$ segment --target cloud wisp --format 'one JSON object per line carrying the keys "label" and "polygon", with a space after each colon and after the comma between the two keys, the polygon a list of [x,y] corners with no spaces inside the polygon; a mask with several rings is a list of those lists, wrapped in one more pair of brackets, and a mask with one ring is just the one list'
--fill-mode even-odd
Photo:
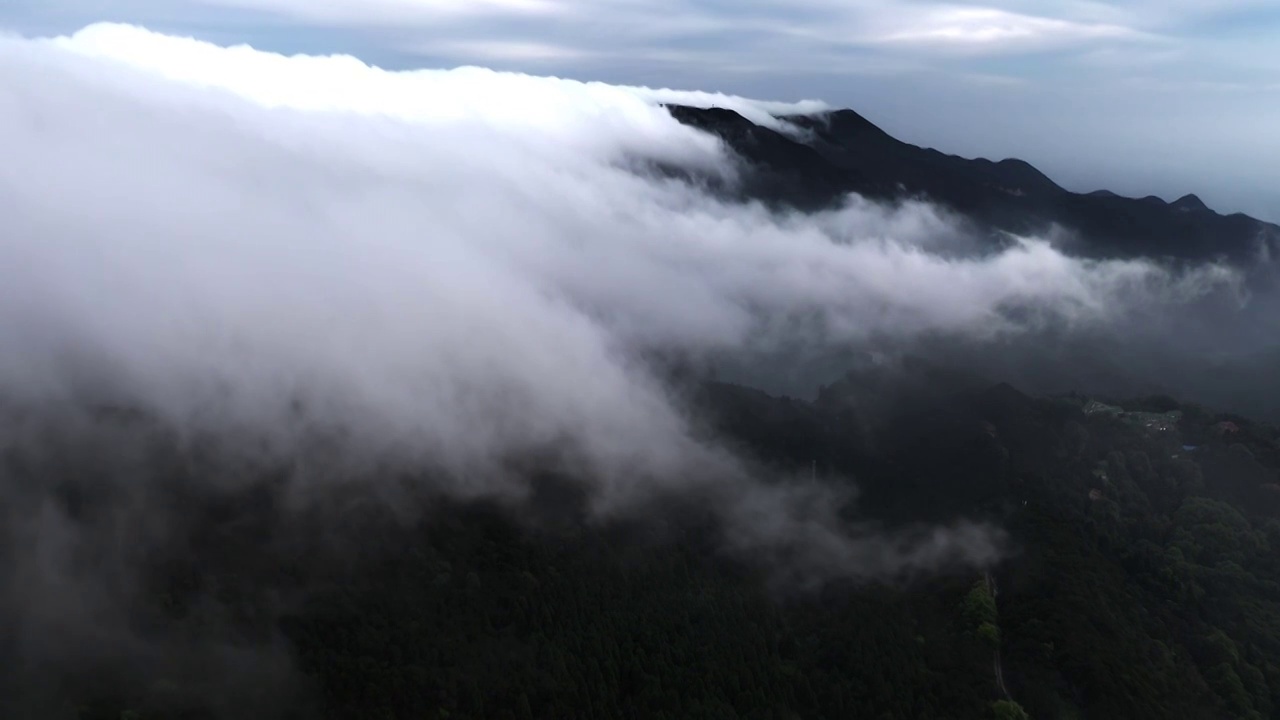
{"label": "cloud wisp", "polygon": [[1126,312],[1231,280],[1216,267],[1177,277],[1144,262],[1088,262],[1067,256],[1042,239],[1020,239],[999,253],[958,257],[937,251],[938,237],[962,232],[952,218],[920,202],[885,208],[854,198],[841,210],[814,216],[774,214],[758,206],[733,204],[648,168],[673,166],[733,180],[738,164],[715,138],[677,124],[658,103],[725,104],[774,124],[774,115],[817,109],[711,95],[607,86],[481,70],[385,72],[347,57],[282,57],[245,48],[224,48],[126,26],[104,24],[65,39],[0,40],[0,130],[12,149],[0,172],[0,211],[8,240],[0,246],[0,386],[7,401],[30,407],[76,401],[139,408],[186,432],[253,438],[253,454],[287,459],[318,432],[341,446],[349,474],[374,465],[431,469],[449,489],[468,496],[520,497],[525,489],[510,463],[556,448],[558,469],[581,479],[597,513],[624,512],[656,494],[690,491],[734,500],[718,503],[742,546],[801,538],[835,575],[880,575],[954,559],[985,563],[997,552],[994,537],[964,529],[931,537],[929,550],[844,532],[820,502],[760,501],[778,490],[758,482],[758,471],[699,433],[644,359],[654,354],[732,353],[796,337],[816,345],[945,333],[979,337],[1013,333],[1043,321],[1103,325]]}
{"label": "cloud wisp", "polygon": [[1042,51],[1100,40],[1139,40],[1145,38],[1142,33],[1121,25],[1081,22],[1023,14],[987,7],[933,7],[919,13],[896,18],[895,24],[868,38],[869,42],[911,46],[932,51],[969,53],[1000,53],[1026,51]]}

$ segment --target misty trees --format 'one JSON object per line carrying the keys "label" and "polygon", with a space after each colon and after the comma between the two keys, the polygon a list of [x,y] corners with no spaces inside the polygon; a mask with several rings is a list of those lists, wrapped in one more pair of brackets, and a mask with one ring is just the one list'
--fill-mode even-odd
{"label": "misty trees", "polygon": [[998,650],[1000,645],[1000,634],[997,610],[994,597],[987,582],[979,581],[965,597],[961,608],[962,615],[972,634],[985,646],[992,650]]}
{"label": "misty trees", "polygon": [[[386,508],[323,524],[325,545],[342,551],[311,558],[304,537],[254,494],[221,497],[187,518],[173,551],[144,569],[145,618],[176,635],[207,638],[197,608],[214,603],[233,619],[219,630],[240,639],[267,626],[286,642],[301,686],[311,691],[297,718],[551,718],[562,719],[665,718],[1047,718],[1076,716],[1203,720],[1272,717],[1280,707],[1280,523],[1265,505],[1239,502],[1229,486],[1273,465],[1256,442],[1245,455],[1222,439],[1176,459],[1163,442],[1127,425],[1008,392],[948,399],[941,408],[895,422],[871,455],[839,410],[723,390],[710,394],[759,456],[777,464],[819,457],[856,476],[865,492],[859,511],[992,518],[1010,533],[1015,550],[993,573],[1000,583],[1000,602],[971,569],[891,585],[836,583],[805,592],[779,582],[765,567],[726,558],[712,528],[693,521],[658,539],[629,526],[519,523],[494,506],[429,501],[418,523],[397,522]],[[118,720],[126,707],[143,720],[208,717],[166,705],[153,687],[122,683],[119,692],[85,705],[84,720]],[[994,648],[1000,653],[1010,702],[992,682]],[[806,430],[773,435],[776,422]],[[1275,438],[1245,424],[1263,442]]]}
{"label": "misty trees", "polygon": [[[313,599],[313,608],[290,619],[288,631],[308,672],[323,680],[332,717],[359,717],[355,709],[384,706],[398,718],[443,708],[451,718],[516,717],[553,718],[710,718],[853,717],[938,718],[957,708],[970,708],[954,717],[972,717],[986,700],[970,696],[973,683],[990,677],[989,661],[957,667],[949,637],[954,614],[928,594],[916,598],[896,590],[843,588],[826,598],[771,598],[752,569],[719,563],[693,545],[664,545],[636,555],[628,544],[600,535],[566,541],[504,530],[501,519],[464,513],[465,521],[440,523],[424,538],[434,554],[449,553],[454,570],[452,579],[439,584],[424,564],[400,561]],[[962,594],[943,585],[936,589],[958,602]],[[465,578],[473,572],[480,587]]]}
{"label": "misty trees", "polygon": [[1015,702],[1008,700],[1001,700],[993,703],[992,708],[993,713],[996,720],[1030,720],[1029,716],[1023,708]]}
{"label": "misty trees", "polygon": [[1189,560],[1205,566],[1213,566],[1223,562],[1242,564],[1269,547],[1264,535],[1254,530],[1248,520],[1236,509],[1229,504],[1201,497],[1193,497],[1187,499],[1173,515],[1174,528],[1171,543]]}

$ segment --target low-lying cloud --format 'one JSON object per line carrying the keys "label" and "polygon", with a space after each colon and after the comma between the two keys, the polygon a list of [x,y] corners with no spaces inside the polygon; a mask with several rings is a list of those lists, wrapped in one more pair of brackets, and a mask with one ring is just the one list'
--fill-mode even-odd
{"label": "low-lying cloud", "polygon": [[966,527],[909,547],[843,530],[822,502],[778,500],[748,464],[698,432],[646,359],[658,354],[698,358],[758,350],[781,341],[833,346],[938,333],[994,338],[1049,323],[1091,326],[1233,281],[1229,271],[1214,266],[1175,276],[1146,261],[1092,262],[1067,256],[1043,239],[1017,238],[997,253],[954,255],[937,238],[966,233],[955,219],[923,202],[882,207],[854,197],[840,210],[817,215],[778,214],[756,205],[733,204],[651,167],[676,167],[731,182],[742,167],[715,138],[678,124],[659,103],[722,104],[777,127],[780,115],[822,109],[817,103],[788,106],[706,94],[607,86],[470,69],[386,73],[348,57],[282,57],[245,48],[223,48],[125,26],[100,25],[65,39],[0,41],[0,132],[8,148],[0,173],[0,324],[0,387],[7,402],[23,407],[84,403],[140,409],[187,434],[253,439],[241,452],[286,459],[320,434],[343,449],[338,475],[364,467],[428,468],[459,494],[519,497],[525,490],[511,462],[555,448],[561,471],[585,480],[592,508],[619,513],[656,494],[689,490],[719,497],[736,544],[803,543],[835,574],[878,575],[955,559],[986,563],[998,552],[996,538]]}

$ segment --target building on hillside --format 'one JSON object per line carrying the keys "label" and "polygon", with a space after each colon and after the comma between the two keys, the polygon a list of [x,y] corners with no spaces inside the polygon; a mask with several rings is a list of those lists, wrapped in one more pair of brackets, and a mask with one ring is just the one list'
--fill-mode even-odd
{"label": "building on hillside", "polygon": [[1225,435],[1230,434],[1236,434],[1240,432],[1240,428],[1234,422],[1228,421],[1221,421],[1214,426],[1214,430],[1219,434]]}
{"label": "building on hillside", "polygon": [[1165,413],[1136,412],[1124,413],[1122,417],[1125,421],[1143,428],[1151,432],[1160,433],[1172,432],[1176,429],[1182,415],[1179,410]]}

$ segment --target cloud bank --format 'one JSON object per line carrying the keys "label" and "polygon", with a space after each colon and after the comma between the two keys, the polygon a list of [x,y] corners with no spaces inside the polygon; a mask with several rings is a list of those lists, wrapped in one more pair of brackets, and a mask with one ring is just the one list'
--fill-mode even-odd
{"label": "cloud bank", "polygon": [[142,410],[190,437],[221,437],[243,454],[276,460],[296,457],[320,437],[339,458],[326,473],[343,478],[375,466],[428,471],[449,490],[467,496],[521,497],[528,488],[515,466],[529,457],[553,457],[556,470],[582,480],[592,509],[605,517],[667,492],[707,495],[724,516],[732,542],[752,549],[782,540],[809,548],[827,573],[878,576],[949,561],[987,562],[998,552],[995,538],[967,527],[938,531],[924,547],[846,530],[833,518],[839,498],[822,488],[782,492],[749,464],[699,433],[650,360],[655,356],[697,358],[756,351],[783,342],[828,347],[940,334],[996,338],[1051,323],[1091,327],[1231,281],[1228,271],[1210,267],[1177,277],[1145,262],[1090,262],[1070,257],[1039,238],[1014,238],[1003,251],[980,255],[947,253],[940,238],[965,234],[959,222],[922,203],[883,207],[853,197],[842,210],[814,216],[774,214],[759,206],[726,203],[697,185],[654,169],[674,167],[731,182],[741,167],[715,138],[677,124],[659,103],[724,104],[764,121],[821,107],[576,82],[482,70],[386,72],[347,57],[283,57],[243,47],[225,48],[121,25],[99,25],[62,39],[0,41],[0,132],[11,149],[0,171],[0,210],[6,241],[0,245],[0,386],[5,402],[24,409],[84,403]]}
{"label": "cloud bank", "polygon": [[1057,2],[1018,0],[759,0],[747,4],[692,0],[489,0],[470,2],[451,0],[133,0],[104,3],[91,0],[8,0],[0,5],[0,24],[28,34],[59,35],[98,21],[128,22],[195,35],[224,44],[243,42],[287,52],[346,52],[395,67],[474,65],[624,83],[720,89],[752,97],[820,98],[859,110],[900,139],[968,156],[1025,158],[1074,191],[1089,192],[1104,188],[1136,198],[1155,193],[1169,201],[1194,191],[1215,209],[1277,220],[1280,148],[1274,133],[1280,68],[1269,51],[1279,16],[1260,0]]}

